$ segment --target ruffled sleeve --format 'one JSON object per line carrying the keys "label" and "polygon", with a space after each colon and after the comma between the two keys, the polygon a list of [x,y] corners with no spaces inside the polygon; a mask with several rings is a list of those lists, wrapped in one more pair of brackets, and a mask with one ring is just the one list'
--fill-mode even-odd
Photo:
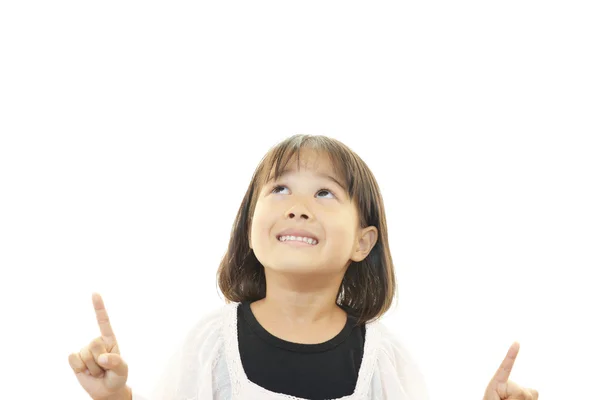
{"label": "ruffled sleeve", "polygon": [[227,383],[229,377],[212,373],[223,353],[222,332],[224,308],[220,308],[207,315],[197,322],[188,333],[183,341],[176,349],[162,369],[162,374],[149,394],[142,394],[132,389],[132,400],[175,400],[191,398],[209,399]]}
{"label": "ruffled sleeve", "polygon": [[429,396],[426,381],[419,367],[401,340],[382,324],[379,326],[380,332],[380,345],[376,371],[374,378],[374,383],[376,387],[374,391],[377,395],[378,400],[428,400]]}

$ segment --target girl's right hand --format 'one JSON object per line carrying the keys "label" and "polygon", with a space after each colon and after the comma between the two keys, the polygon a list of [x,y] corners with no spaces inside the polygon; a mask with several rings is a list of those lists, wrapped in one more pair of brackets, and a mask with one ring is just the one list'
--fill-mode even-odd
{"label": "girl's right hand", "polygon": [[[114,334],[101,296],[93,292],[92,299],[101,335],[93,340],[78,353],[70,353],[69,358],[69,363],[83,389],[95,400],[107,400],[120,397],[118,393],[125,393],[128,374],[128,367],[120,354],[118,345]],[[106,356],[108,363],[102,363],[104,356]]]}

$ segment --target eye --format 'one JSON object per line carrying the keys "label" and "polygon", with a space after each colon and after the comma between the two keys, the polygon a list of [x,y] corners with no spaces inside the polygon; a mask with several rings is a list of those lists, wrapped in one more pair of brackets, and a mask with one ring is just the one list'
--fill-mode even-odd
{"label": "eye", "polygon": [[272,189],[271,193],[275,193],[276,194],[280,193],[281,189],[287,189],[287,187],[281,185],[277,185]]}
{"label": "eye", "polygon": [[[327,189],[320,189],[316,194],[316,198],[335,198],[335,196],[331,190]],[[276,194],[280,194],[284,190],[289,190],[286,186],[280,185],[275,185],[271,191],[271,193]],[[325,196],[330,195],[329,197]]]}
{"label": "eye", "polygon": [[317,197],[319,197],[324,198],[318,195],[322,193],[327,193],[331,195],[330,199],[335,197],[333,193],[330,190],[326,189],[322,189],[317,192]]}

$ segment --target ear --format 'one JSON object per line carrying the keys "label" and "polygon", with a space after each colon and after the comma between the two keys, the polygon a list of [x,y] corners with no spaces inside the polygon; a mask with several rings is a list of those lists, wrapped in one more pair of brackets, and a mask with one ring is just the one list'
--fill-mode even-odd
{"label": "ear", "polygon": [[358,233],[358,239],[354,249],[351,256],[351,260],[355,262],[359,262],[365,259],[369,254],[372,249],[376,243],[378,238],[378,232],[376,227],[372,226],[360,229]]}

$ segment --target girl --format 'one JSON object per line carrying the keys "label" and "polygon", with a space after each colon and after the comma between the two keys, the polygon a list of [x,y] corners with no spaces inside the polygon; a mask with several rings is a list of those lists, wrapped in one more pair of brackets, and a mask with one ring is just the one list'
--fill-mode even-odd
{"label": "girl", "polygon": [[[419,400],[429,398],[422,375],[401,342],[378,320],[392,305],[396,288],[394,269],[387,238],[387,226],[382,198],[376,181],[366,164],[348,147],[336,140],[321,136],[296,135],[285,140],[270,150],[257,167],[238,212],[227,251],[217,272],[218,284],[228,303],[198,322],[173,358],[151,396],[151,400],[198,399],[238,400],[329,399],[356,400],[360,399]],[[102,336],[80,351],[69,356],[70,364],[84,389],[96,400],[144,399],[126,386],[128,367],[121,357],[101,297],[95,293],[93,299]],[[507,380],[518,346],[513,346],[487,390],[485,399],[537,398],[537,392],[521,388]]]}

